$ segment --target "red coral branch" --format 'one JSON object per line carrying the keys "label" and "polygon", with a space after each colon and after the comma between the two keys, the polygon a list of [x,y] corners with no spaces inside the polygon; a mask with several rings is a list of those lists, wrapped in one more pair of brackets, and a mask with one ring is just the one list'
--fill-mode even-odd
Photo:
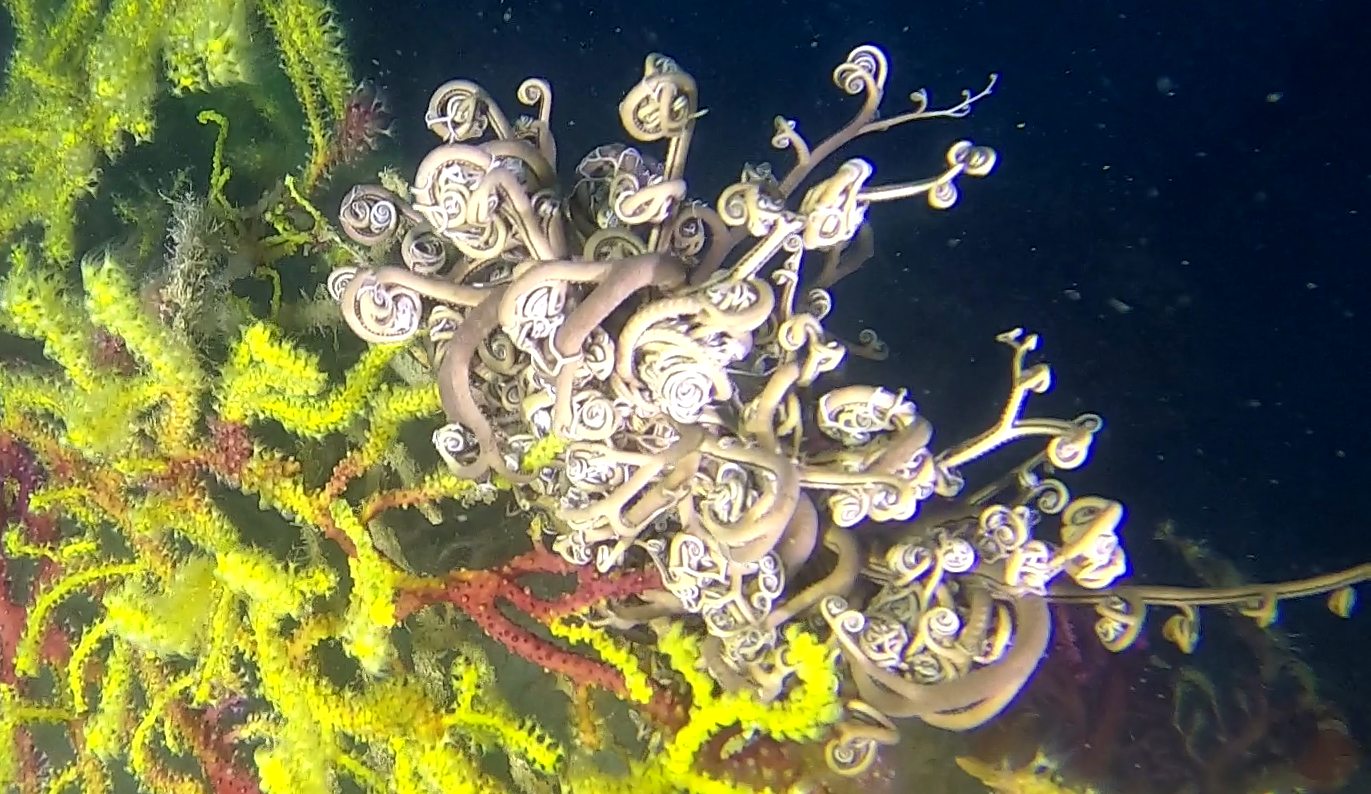
{"label": "red coral branch", "polygon": [[209,788],[215,794],[260,794],[261,790],[255,778],[253,764],[235,747],[232,723],[237,703],[229,700],[205,710],[193,709],[177,702],[169,713],[182,735],[188,739],[191,751],[200,765]]}
{"label": "red coral branch", "polygon": [[[417,588],[401,596],[397,610],[401,618],[428,604],[449,603],[466,613],[487,635],[504,645],[509,651],[549,671],[567,676],[574,684],[596,686],[626,700],[628,692],[622,672],[603,662],[570,651],[516,623],[502,608],[506,605],[544,625],[556,618],[573,614],[609,600],[626,598],[662,587],[656,568],[618,571],[603,575],[589,566],[575,566],[541,546],[491,570],[456,570],[434,586]],[[575,588],[551,599],[535,596],[520,578],[533,575],[574,576]],[[647,707],[648,715],[662,722],[673,720],[677,707],[663,691]]]}
{"label": "red coral branch", "polygon": [[[30,512],[30,496],[43,483],[45,475],[31,450],[14,437],[7,434],[0,434],[0,542],[5,533],[27,530],[30,535],[29,541],[50,542],[56,535],[56,525],[50,518]],[[8,568],[8,561],[0,551],[0,682],[19,691],[25,689],[15,670],[15,654],[27,620],[27,607],[22,596],[17,596],[9,590],[15,578]],[[17,727],[13,736],[20,765],[20,791],[40,791],[41,757],[27,728]],[[49,652],[57,652],[68,647],[67,642],[44,642],[44,648]],[[40,565],[38,576],[41,580],[51,574],[50,564],[45,562]]]}

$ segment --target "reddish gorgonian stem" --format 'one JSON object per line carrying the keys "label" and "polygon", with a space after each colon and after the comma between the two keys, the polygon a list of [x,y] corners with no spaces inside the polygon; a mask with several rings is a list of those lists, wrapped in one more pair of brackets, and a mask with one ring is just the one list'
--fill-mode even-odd
{"label": "reddish gorgonian stem", "polygon": [[[470,617],[487,635],[504,645],[510,652],[550,672],[563,675],[576,684],[599,687],[627,701],[628,691],[623,674],[611,665],[560,646],[519,625],[501,608],[504,604],[544,625],[556,618],[574,614],[610,600],[624,599],[661,588],[661,580],[656,568],[601,573],[588,566],[575,566],[542,547],[514,558],[498,569],[455,572],[429,586],[420,586],[401,595],[396,613],[401,619],[427,604],[449,603]],[[576,589],[551,598],[538,597],[522,584],[519,578],[537,574],[576,578]],[[678,719],[680,706],[668,692],[658,689],[643,707],[648,716],[665,725]]]}
{"label": "reddish gorgonian stem", "polygon": [[23,524],[29,519],[29,500],[33,492],[43,484],[44,476],[32,451],[17,439],[8,434],[0,434],[0,528],[12,523]]}
{"label": "reddish gorgonian stem", "polygon": [[[30,513],[30,496],[47,478],[32,450],[11,434],[0,434],[0,542],[5,533],[27,531],[29,542],[49,542],[57,536],[56,522],[44,515]],[[8,568],[8,561],[0,552],[0,683],[18,691],[24,688],[15,670],[15,656],[28,618],[27,609],[22,595],[16,596],[11,590],[15,578]],[[13,735],[15,754],[19,762],[20,788],[25,791],[38,791],[41,786],[43,758],[26,726],[19,725]],[[51,561],[43,561],[38,569],[39,580],[50,573]],[[65,643],[52,643],[55,649],[64,648]]]}
{"label": "reddish gorgonian stem", "polygon": [[[402,617],[425,605],[442,602],[457,604],[463,597],[478,593],[480,598],[492,604],[497,600],[508,602],[518,610],[543,623],[555,618],[580,612],[607,601],[633,597],[663,587],[657,568],[631,569],[602,573],[589,566],[576,566],[540,546],[533,551],[517,556],[498,568],[487,570],[461,570],[452,572],[443,580],[416,587],[402,596],[398,611]],[[537,597],[520,581],[521,577],[539,575],[575,578],[575,588],[559,596],[548,598]]]}
{"label": "reddish gorgonian stem", "polygon": [[227,421],[211,416],[206,422],[211,444],[209,448],[212,468],[218,472],[234,478],[239,478],[256,451],[250,430],[245,423]]}
{"label": "reddish gorgonian stem", "polygon": [[[9,434],[0,434],[0,541],[6,533],[22,531],[32,525],[51,531],[50,522],[39,522],[29,512],[31,494],[42,484],[44,477],[33,453],[27,446]],[[17,597],[10,592],[14,577],[2,552],[0,552],[0,682],[14,687],[18,683],[14,667],[14,656],[27,620],[27,611],[22,596]]]}
{"label": "reddish gorgonian stem", "polygon": [[188,740],[189,749],[199,763],[209,790],[215,794],[260,794],[261,790],[255,775],[255,768],[248,753],[239,751],[236,745],[235,732],[241,716],[242,704],[241,699],[228,699],[203,710],[189,707],[182,703],[173,704],[169,715],[182,735]]}

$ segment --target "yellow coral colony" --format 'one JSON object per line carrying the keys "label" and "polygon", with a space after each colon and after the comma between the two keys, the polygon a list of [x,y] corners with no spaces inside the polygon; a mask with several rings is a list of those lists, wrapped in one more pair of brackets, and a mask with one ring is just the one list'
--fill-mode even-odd
{"label": "yellow coral colony", "polygon": [[[158,125],[155,101],[166,90],[178,95],[256,81],[262,70],[275,68],[254,29],[269,29],[284,72],[299,98],[312,153],[302,170],[311,186],[321,173],[332,125],[339,119],[354,82],[333,11],[325,0],[113,0],[105,4],[79,0],[3,0],[18,41],[9,56],[0,105],[0,241],[9,242],[32,225],[43,228],[43,253],[54,263],[76,259],[78,205],[95,192],[102,171],[131,145],[151,142]],[[253,94],[270,106],[275,100]]]}

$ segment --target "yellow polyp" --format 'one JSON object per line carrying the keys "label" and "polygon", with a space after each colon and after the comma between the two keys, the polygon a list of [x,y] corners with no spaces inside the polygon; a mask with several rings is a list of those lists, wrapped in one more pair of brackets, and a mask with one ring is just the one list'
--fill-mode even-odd
{"label": "yellow polyp", "polygon": [[[243,387],[260,389],[269,387],[262,380],[270,378],[282,379],[270,387],[283,394],[293,396],[307,396],[317,394],[327,383],[327,376],[322,370],[317,356],[304,351],[284,340],[272,326],[259,322],[246,328],[231,355],[225,379],[225,389],[231,392],[239,380],[243,380]],[[224,405],[223,410],[231,410],[233,405]]]}
{"label": "yellow polyp", "polygon": [[244,465],[241,471],[236,474],[236,488],[256,497],[263,509],[274,509],[289,521],[317,532],[314,522],[318,519],[319,506],[293,471],[296,467],[295,463],[270,450],[259,449]]}
{"label": "yellow polyp", "polygon": [[419,386],[399,387],[387,384],[376,389],[368,397],[368,431],[365,441],[358,451],[363,466],[369,466],[378,463],[397,437],[402,424],[410,420],[435,414],[441,408],[436,384],[427,384]]}
{"label": "yellow polyp", "polygon": [[56,378],[31,373],[0,371],[0,422],[12,423],[19,417],[29,414],[55,418],[61,417],[68,407],[61,397],[63,382]]}
{"label": "yellow polyp", "polygon": [[361,692],[337,692],[324,690],[315,695],[319,699],[332,701],[327,709],[328,719],[337,730],[366,742],[378,742],[402,733],[422,744],[442,742],[444,734],[444,725],[442,716],[419,685],[408,677],[394,677],[373,683]]}
{"label": "yellow polyp", "polygon": [[[113,786],[110,773],[103,764],[99,763],[94,757],[86,755],[76,760],[68,769],[72,770],[78,782],[79,790],[84,794],[107,794],[113,790]],[[54,786],[50,786],[50,790],[59,790]]]}
{"label": "yellow polyp", "polygon": [[537,439],[524,455],[520,462],[520,470],[527,473],[537,472],[551,465],[557,461],[565,450],[567,442],[553,435],[549,435]]}
{"label": "yellow polyp", "polygon": [[[508,789],[483,775],[466,739],[477,734],[548,772],[561,765],[562,751],[541,729],[487,698],[455,717],[441,680],[432,690],[398,664],[398,570],[372,546],[362,521],[366,482],[348,482],[347,503],[325,483],[340,444],[351,445],[345,460],[426,490],[434,501],[472,490],[422,454],[402,456],[401,429],[440,410],[436,387],[390,384],[396,347],[370,347],[342,377],[334,377],[333,351],[285,336],[274,322],[246,321],[221,344],[216,330],[188,339],[181,324],[165,325],[150,305],[161,293],[161,190],[175,196],[188,184],[150,174],[145,191],[96,197],[93,216],[78,204],[96,193],[98,169],[126,147],[152,138],[166,92],[202,91],[251,78],[249,23],[259,9],[282,42],[284,68],[299,92],[316,150],[303,171],[276,176],[291,246],[240,237],[273,224],[229,199],[263,187],[232,176],[228,164],[275,162],[250,139],[229,141],[227,118],[207,111],[200,120],[218,126],[208,177],[190,183],[233,241],[213,240],[217,267],[266,264],[273,283],[272,312],[296,290],[281,257],[315,254],[301,245],[329,239],[329,211],[314,194],[330,130],[354,86],[331,9],[319,0],[63,0],[53,8],[18,0],[7,4],[22,38],[0,90],[2,117],[33,115],[33,123],[0,124],[0,148],[13,155],[0,170],[0,246],[11,252],[0,288],[0,327],[36,341],[23,366],[0,365],[0,437],[37,457],[44,478],[28,507],[53,523],[12,523],[0,538],[18,573],[6,588],[29,612],[14,652],[19,686],[0,685],[0,790],[15,787],[21,730],[71,741],[50,754],[40,790],[104,792],[125,773],[140,790],[180,794],[214,785],[191,759],[206,737],[190,730],[206,712],[240,701],[252,712],[241,729],[230,716],[211,740],[238,745],[237,766],[269,792],[331,792],[352,787],[379,792],[502,792]],[[111,232],[83,225],[113,201],[119,220],[138,230],[137,240],[92,253],[77,269],[76,241]],[[55,628],[72,638],[71,656],[54,669],[47,654]],[[232,323],[263,306],[229,293],[222,300]],[[298,206],[314,218],[311,229],[296,229]],[[272,105],[266,91],[246,99]]]}
{"label": "yellow polyp", "polygon": [[263,554],[245,548],[227,551],[217,556],[215,576],[228,588],[251,602],[254,607],[275,618],[290,617],[298,620],[310,613],[312,602],[332,592],[337,584],[332,571],[316,568],[301,570],[290,570]]}
{"label": "yellow polyp", "polygon": [[291,197],[299,207],[309,214],[313,222],[316,233],[322,236],[327,233],[331,234],[332,226],[325,217],[301,190],[298,182],[293,175],[287,175],[283,181],[284,186]]}
{"label": "yellow polyp", "polygon": [[66,442],[95,458],[113,459],[132,454],[137,443],[136,436],[143,416],[148,409],[150,401],[142,390],[116,379],[108,379],[89,392],[60,406],[60,418],[64,421]]}
{"label": "yellow polyp", "polygon": [[394,750],[397,758],[413,755],[415,759],[411,774],[407,776],[411,787],[402,791],[415,792],[437,792],[467,794],[494,794],[505,790],[483,774],[470,759],[450,745],[429,745],[417,746],[412,742],[403,742]]}
{"label": "yellow polyp", "polygon": [[[3,533],[3,547],[4,555],[11,559],[22,557],[50,560],[65,565],[75,564],[80,566],[99,552],[99,544],[87,538],[78,538],[53,546],[31,544],[22,534],[15,532]],[[72,498],[59,491],[55,497],[52,491],[43,490],[35,493],[30,499],[29,506],[32,511],[41,512],[62,498]],[[92,520],[99,520],[92,512],[85,516]]]}
{"label": "yellow polyp", "polygon": [[532,767],[545,774],[554,775],[559,771],[565,757],[565,750],[531,719],[513,717],[507,714],[467,711],[453,714],[445,720],[445,724],[456,730],[487,737],[504,750],[527,761]]}
{"label": "yellow polyp", "polygon": [[76,765],[70,765],[63,769],[50,781],[48,790],[53,791],[62,791],[78,783],[78,777],[81,773],[80,767]]}
{"label": "yellow polyp", "polygon": [[336,761],[339,768],[342,773],[353,780],[362,790],[376,794],[388,794],[389,789],[382,777],[351,756],[347,755],[340,755]]}
{"label": "yellow polyp", "polygon": [[[367,791],[401,792],[406,791],[497,792],[451,738],[449,730],[425,687],[403,674],[369,682],[366,687],[341,689],[311,671],[311,665],[284,653],[274,627],[275,620],[254,606],[247,613],[252,636],[244,646],[255,662],[261,681],[261,694],[283,719],[269,724],[258,721],[250,736],[266,740],[254,757],[262,791],[322,791],[334,789],[339,778],[348,778]],[[378,764],[375,752],[381,750],[394,762]],[[309,642],[291,644],[308,648]]]}
{"label": "yellow polyp", "polygon": [[175,531],[208,553],[226,552],[235,548],[238,544],[237,533],[230,521],[208,500],[188,498],[173,499],[152,497],[135,506],[126,517],[132,534],[139,536],[161,537],[167,531]]}
{"label": "yellow polyp", "polygon": [[[92,495],[82,489],[55,489],[51,492],[41,491],[36,497],[40,494],[47,496],[51,493],[51,500],[30,498],[31,509],[35,511],[45,511],[51,506],[61,505],[61,510],[81,526],[93,526],[105,516],[99,507],[92,499]],[[52,551],[52,559],[63,565],[85,564],[98,555],[101,550],[100,543],[94,539],[84,538],[63,543]]]}
{"label": "yellow polyp", "polygon": [[254,757],[260,788],[264,794],[331,794],[335,789],[332,775],[327,774],[326,770],[298,762],[301,758],[293,754],[291,748],[284,748],[279,745],[266,745],[256,750]]}
{"label": "yellow polyp", "polygon": [[258,604],[249,604],[244,650],[255,664],[260,683],[259,695],[272,705],[280,720],[273,723],[276,729],[265,744],[255,752],[259,784],[264,792],[318,792],[322,794],[333,791],[335,781],[328,761],[335,753],[333,732],[324,721],[338,706],[321,694],[329,689],[327,684],[302,675],[289,657],[278,633],[279,616],[264,609]]}
{"label": "yellow polyp", "polygon": [[271,286],[272,292],[269,304],[269,318],[274,320],[279,316],[282,292],[282,287],[280,274],[275,268],[267,266],[260,266],[254,270],[254,276],[267,281]]}
{"label": "yellow polyp", "polygon": [[184,562],[176,568],[171,579],[163,584],[160,592],[153,592],[145,582],[134,579],[111,591],[103,600],[108,624],[119,637],[140,650],[163,658],[172,657],[192,658],[199,655],[206,647],[211,627],[210,620],[215,613],[205,605],[217,602],[222,587],[215,578],[213,561],[197,556]]}

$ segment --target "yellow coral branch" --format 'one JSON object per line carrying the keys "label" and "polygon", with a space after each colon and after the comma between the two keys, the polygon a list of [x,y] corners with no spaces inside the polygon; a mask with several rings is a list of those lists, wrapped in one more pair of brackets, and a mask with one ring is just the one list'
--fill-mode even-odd
{"label": "yellow coral branch", "polygon": [[39,646],[43,629],[52,610],[64,600],[81,589],[104,579],[115,578],[137,574],[144,569],[139,563],[119,563],[90,568],[70,575],[42,592],[30,609],[23,633],[15,654],[14,666],[16,673],[22,676],[35,676],[39,667]]}
{"label": "yellow coral branch", "polygon": [[[17,245],[11,254],[11,271],[0,289],[0,324],[20,335],[43,342],[45,355],[60,366],[78,388],[89,393],[98,387],[99,377],[91,355],[94,328],[66,285],[52,269],[44,268],[29,245]],[[54,390],[50,387],[38,393],[50,400]],[[6,370],[5,376],[20,380],[19,375]]]}
{"label": "yellow coral branch", "polygon": [[211,110],[203,110],[196,117],[201,124],[213,124],[217,126],[208,191],[209,200],[222,209],[230,213],[234,211],[224,193],[224,189],[231,177],[232,171],[224,162],[224,155],[229,129],[228,119],[218,112]]}
{"label": "yellow coral branch", "polygon": [[233,350],[216,397],[216,406],[222,418],[237,422],[266,419],[278,420],[290,433],[315,438],[342,430],[359,415],[388,369],[389,362],[402,348],[398,346],[372,346],[348,372],[340,386],[325,393],[328,378],[316,356],[283,339],[275,329],[263,322],[246,328]]}
{"label": "yellow coral branch", "polygon": [[552,620],[547,624],[550,633],[569,642],[586,644],[592,647],[603,661],[617,669],[624,677],[625,687],[630,700],[644,705],[652,698],[653,690],[646,672],[626,644],[612,637],[602,629],[580,622],[580,618],[568,616]]}
{"label": "yellow coral branch", "polygon": [[157,423],[158,438],[173,452],[187,448],[193,438],[200,409],[199,403],[206,386],[206,379],[196,355],[186,341],[177,337],[143,310],[123,269],[107,253],[83,262],[82,270],[86,293],[86,307],[92,321],[121,338],[129,351],[150,368],[151,381],[146,388],[164,404],[163,412]]}
{"label": "yellow coral branch", "polygon": [[494,695],[494,671],[483,657],[459,652],[453,660],[450,675],[455,700],[443,720],[444,726],[488,738],[545,774],[557,774],[565,758],[565,750],[535,721],[515,715],[503,700]]}
{"label": "yellow coral branch", "polygon": [[659,647],[691,687],[692,699],[689,722],[664,747],[660,762],[671,775],[683,778],[691,774],[695,757],[706,742],[724,728],[737,724],[746,732],[759,732],[781,740],[803,741],[817,739],[841,716],[842,708],[838,698],[838,681],[834,666],[836,650],[795,625],[787,629],[788,664],[792,666],[798,682],[779,702],[764,704],[749,692],[715,694],[712,679],[694,666],[700,656],[698,640],[674,625],[659,637]]}
{"label": "yellow coral branch", "polygon": [[311,144],[309,163],[304,172],[303,190],[309,193],[327,169],[330,122],[343,117],[346,100],[354,85],[341,32],[335,20],[336,13],[330,5],[322,0],[272,0],[263,4],[262,10],[276,39],[283,69],[291,82],[306,118],[306,126]]}
{"label": "yellow coral branch", "polygon": [[112,632],[112,626],[106,621],[100,621],[85,630],[73,651],[67,665],[67,676],[74,711],[79,714],[86,712],[89,707],[86,697],[86,685],[85,670],[91,658],[105,640],[109,638]]}

